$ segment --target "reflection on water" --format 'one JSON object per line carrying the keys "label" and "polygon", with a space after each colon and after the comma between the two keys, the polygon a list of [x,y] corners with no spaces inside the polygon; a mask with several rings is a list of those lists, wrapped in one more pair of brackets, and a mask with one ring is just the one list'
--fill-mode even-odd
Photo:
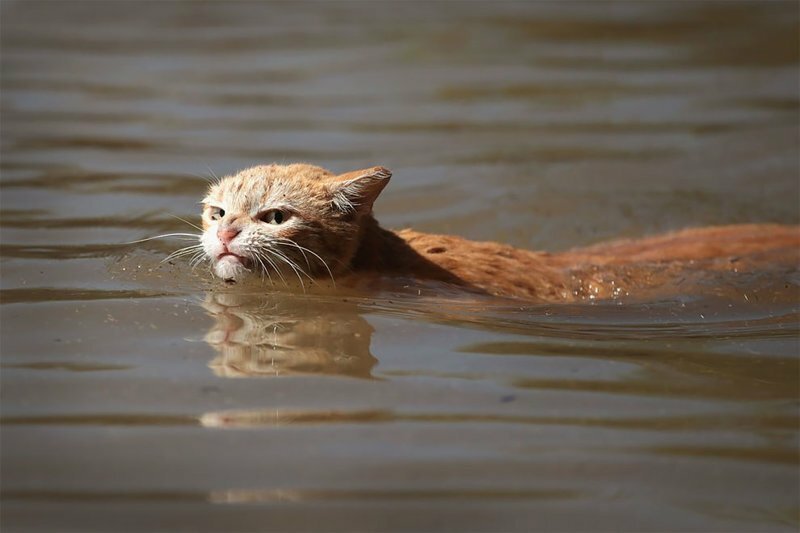
{"label": "reflection on water", "polygon": [[461,489],[440,490],[330,490],[326,491],[300,490],[233,490],[211,493],[210,500],[215,503],[231,503],[240,504],[244,503],[293,502],[320,500],[328,501],[351,500],[356,502],[382,500],[392,501],[413,500],[425,501],[450,500],[512,500],[516,499],[529,500],[569,500],[581,495],[573,491],[563,490],[476,490]]}
{"label": "reflection on water", "polygon": [[303,374],[328,374],[367,378],[371,377],[371,370],[377,361],[370,352],[370,344],[373,328],[357,312],[355,305],[350,305],[300,301],[296,298],[280,294],[267,296],[229,292],[209,292],[203,306],[216,322],[204,338],[219,354],[208,365],[219,377],[264,377]]}
{"label": "reflection on water", "polygon": [[[158,240],[122,245],[154,234],[188,231],[178,216],[193,223],[209,179],[260,163],[306,161],[339,171],[385,164],[395,175],[375,207],[382,224],[560,251],[610,238],[639,236],[691,226],[740,222],[800,223],[798,12],[797,2],[471,2],[393,3],[372,9],[366,3],[162,2],[48,2],[4,0],[0,4],[0,138],[0,391],[0,528],[4,531],[319,531],[797,531],[800,478],[797,451],[800,277],[796,268],[735,272],[738,267],[660,286],[635,303],[622,291],[618,302],[534,305],[457,294],[434,284],[397,292],[303,293],[276,286],[219,287],[202,268],[160,261],[181,243]],[[590,296],[595,272],[576,272],[576,287]]]}

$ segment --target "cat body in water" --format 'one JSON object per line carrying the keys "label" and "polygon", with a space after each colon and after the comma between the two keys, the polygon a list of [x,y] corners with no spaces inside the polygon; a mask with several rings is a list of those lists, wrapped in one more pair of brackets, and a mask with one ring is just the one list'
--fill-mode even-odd
{"label": "cat body in water", "polygon": [[322,168],[306,164],[270,165],[249,168],[212,185],[203,202],[203,225],[202,246],[216,276],[232,283],[250,275],[260,275],[274,282],[296,279],[303,285],[326,280],[343,285],[370,285],[384,288],[393,279],[407,285],[409,279],[450,284],[468,291],[540,302],[565,302],[586,299],[607,299],[682,282],[692,272],[758,269],[760,265],[778,265],[795,270],[800,262],[800,227],[758,224],[689,229],[655,237],[607,243],[560,253],[534,252],[492,242],[477,242],[453,236],[425,234],[411,230],[393,231],[382,228],[373,216],[372,205],[389,181],[392,173],[381,166],[337,175]]}

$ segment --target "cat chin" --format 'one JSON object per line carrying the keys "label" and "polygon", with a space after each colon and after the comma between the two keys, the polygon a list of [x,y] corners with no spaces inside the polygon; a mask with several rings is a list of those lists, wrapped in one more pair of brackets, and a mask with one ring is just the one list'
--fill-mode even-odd
{"label": "cat chin", "polygon": [[219,277],[227,281],[237,281],[247,275],[250,271],[236,258],[232,256],[226,256],[217,261],[214,266],[214,273]]}

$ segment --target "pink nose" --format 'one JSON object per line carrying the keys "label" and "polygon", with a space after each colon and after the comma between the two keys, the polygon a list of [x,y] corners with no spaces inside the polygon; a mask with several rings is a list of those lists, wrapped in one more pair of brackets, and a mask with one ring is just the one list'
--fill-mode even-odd
{"label": "pink nose", "polygon": [[224,228],[220,227],[217,232],[217,236],[224,245],[228,245],[240,232],[240,230],[235,228],[227,227]]}

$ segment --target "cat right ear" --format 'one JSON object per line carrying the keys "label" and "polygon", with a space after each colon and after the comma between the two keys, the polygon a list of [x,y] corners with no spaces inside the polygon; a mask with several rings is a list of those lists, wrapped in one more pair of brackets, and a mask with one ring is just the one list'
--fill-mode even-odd
{"label": "cat right ear", "polygon": [[344,212],[357,213],[369,213],[375,200],[383,189],[388,183],[391,176],[391,171],[383,167],[375,167],[346,173],[336,177],[336,182],[330,185],[329,188],[333,196],[332,202],[336,208]]}

